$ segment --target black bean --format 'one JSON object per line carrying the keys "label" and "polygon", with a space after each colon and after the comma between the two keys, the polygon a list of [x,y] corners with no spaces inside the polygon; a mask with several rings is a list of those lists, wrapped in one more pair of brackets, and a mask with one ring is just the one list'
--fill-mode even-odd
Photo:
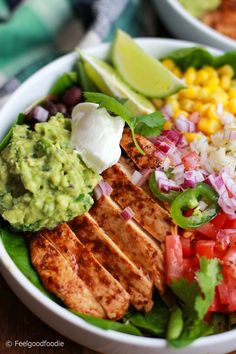
{"label": "black bean", "polygon": [[60,112],[65,115],[67,114],[67,108],[65,104],[59,102],[59,103],[56,104],[56,105],[58,112]]}
{"label": "black bean", "polygon": [[47,100],[43,102],[42,105],[45,109],[49,112],[50,116],[56,115],[58,112],[58,110],[56,104],[49,100]]}
{"label": "black bean", "polygon": [[76,86],[72,86],[72,87],[66,90],[62,98],[63,103],[66,105],[71,107],[74,106],[81,101],[82,97],[82,92],[80,88]]}

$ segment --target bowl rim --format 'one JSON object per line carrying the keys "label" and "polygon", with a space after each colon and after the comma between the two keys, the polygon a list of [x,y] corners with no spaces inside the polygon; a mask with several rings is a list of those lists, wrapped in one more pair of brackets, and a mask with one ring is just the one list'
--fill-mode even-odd
{"label": "bowl rim", "polygon": [[[1,238],[0,239],[0,270],[3,276],[7,274],[14,279],[14,282],[39,304],[46,308],[50,312],[57,316],[62,320],[84,330],[101,338],[107,339],[111,339],[118,343],[122,343],[141,347],[152,348],[165,348],[167,343],[166,339],[137,336],[112,330],[105,330],[90,324],[55,302],[49,298],[43,293],[24,275],[13,261],[5,248]],[[4,112],[15,100],[19,91],[30,85],[31,81],[34,81],[44,73],[48,72],[51,68],[57,65],[62,65],[66,63],[72,63],[76,56],[76,53],[69,53],[51,62],[39,70],[27,79],[14,93],[1,109],[0,114],[4,114]],[[222,340],[226,341],[234,339],[236,334],[236,329],[234,329],[223,333],[197,339],[187,348],[204,348],[207,342],[208,345],[216,345],[222,343]],[[177,44],[183,47],[187,47],[197,45],[193,42],[173,39],[143,38],[136,38],[137,42],[143,45],[148,42],[153,43],[158,43],[159,45],[172,44]],[[111,44],[108,43],[105,43],[86,49],[89,54],[99,50],[107,50]],[[222,51],[218,49],[205,46],[219,56],[222,52]]]}
{"label": "bowl rim", "polygon": [[221,33],[207,25],[199,19],[195,17],[185,9],[183,5],[177,0],[164,0],[169,3],[169,5],[173,7],[178,14],[193,26],[200,29],[203,32],[214,39],[218,39],[217,40],[225,43],[225,41],[227,45],[234,46],[236,49],[236,40],[233,39]]}

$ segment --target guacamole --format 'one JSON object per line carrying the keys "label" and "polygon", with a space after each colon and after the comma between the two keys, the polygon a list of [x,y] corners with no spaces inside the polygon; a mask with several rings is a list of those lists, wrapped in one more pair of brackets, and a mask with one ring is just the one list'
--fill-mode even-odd
{"label": "guacamole", "polygon": [[39,123],[35,125],[35,131],[30,130],[27,125],[16,125],[13,130],[13,134],[10,142],[6,148],[0,153],[0,212],[3,218],[7,220],[15,229],[25,231],[36,231],[42,228],[46,228],[50,229],[54,227],[58,224],[69,220],[88,211],[93,203],[93,200],[90,194],[100,179],[99,175],[87,167],[70,145],[71,123],[70,119],[65,119],[62,114],[58,114],[45,123]]}
{"label": "guacamole", "polygon": [[221,0],[179,0],[183,7],[194,16],[197,17],[201,17],[206,13],[210,11],[214,10],[221,4]]}

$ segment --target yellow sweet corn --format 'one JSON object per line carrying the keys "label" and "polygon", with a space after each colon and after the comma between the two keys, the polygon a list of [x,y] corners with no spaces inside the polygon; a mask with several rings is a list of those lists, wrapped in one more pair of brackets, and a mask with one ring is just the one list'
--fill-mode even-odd
{"label": "yellow sweet corn", "polygon": [[190,143],[197,138],[198,138],[201,136],[197,133],[191,133],[188,132],[184,133],[184,136],[188,143]]}
{"label": "yellow sweet corn", "polygon": [[234,114],[236,114],[236,98],[231,98],[228,103],[228,107],[230,112]]}
{"label": "yellow sweet corn", "polygon": [[175,65],[174,61],[170,60],[171,59],[166,59],[162,61],[162,64],[167,68],[172,71],[176,66]]}
{"label": "yellow sweet corn", "polygon": [[172,123],[170,121],[166,121],[164,125],[164,129],[166,130],[170,130],[172,127]]}
{"label": "yellow sweet corn", "polygon": [[163,102],[165,102],[161,99],[153,99],[152,102],[157,109],[159,109],[163,106]]}
{"label": "yellow sweet corn", "polygon": [[[205,134],[208,137],[223,128],[220,119],[217,113],[217,104],[222,102],[224,111],[228,111],[236,115],[236,81],[234,78],[234,69],[229,65],[225,65],[217,69],[210,66],[205,66],[201,69],[197,69],[193,67],[189,67],[184,73],[178,68],[172,60],[166,60],[162,63],[177,76],[185,80],[187,88],[183,89],[174,95],[170,96],[163,100],[163,106],[167,103],[171,105],[173,112],[173,118],[175,119],[180,115],[184,115],[187,119],[192,112],[199,112],[201,117],[197,125],[197,129]],[[185,133],[186,140],[189,142],[193,141],[199,134],[197,133]],[[159,100],[156,107],[161,105],[161,100]],[[170,121],[165,124],[170,127]]]}

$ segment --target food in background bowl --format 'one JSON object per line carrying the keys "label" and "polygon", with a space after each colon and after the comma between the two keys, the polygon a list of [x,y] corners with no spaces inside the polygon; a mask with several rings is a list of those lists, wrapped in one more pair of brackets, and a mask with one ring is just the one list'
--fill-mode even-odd
{"label": "food in background bowl", "polygon": [[235,32],[236,24],[236,4],[234,0],[200,0],[196,1],[192,0],[179,0],[182,5],[194,16],[198,18],[211,27],[221,33],[234,39],[236,39],[236,30]]}
{"label": "food in background bowl", "polygon": [[[13,126],[2,144],[1,156],[13,146],[14,134],[20,127],[26,129],[28,138],[31,143],[33,133],[62,120],[62,106],[65,115],[67,131],[71,130],[70,149],[77,153],[78,160],[103,178],[90,196],[94,201],[93,207],[68,221],[63,214],[59,225],[54,228],[50,224],[36,232],[25,234],[15,232],[3,220],[1,224],[1,238],[11,257],[26,276],[41,290],[55,301],[61,300],[66,308],[98,327],[116,330],[140,336],[149,336],[167,339],[169,345],[181,348],[200,336],[226,331],[234,326],[235,266],[233,262],[235,253],[234,238],[235,221],[234,184],[235,158],[232,154],[235,118],[234,96],[235,86],[232,54],[226,54],[216,58],[201,48],[182,49],[166,55],[161,64],[138,47],[126,34],[119,32],[113,44],[116,70],[103,61],[84,54],[76,64],[77,71],[68,72],[58,78],[50,91],[47,101],[43,98],[24,113],[18,122],[24,125]],[[29,157],[29,169],[47,156],[47,144],[37,149],[37,143]],[[142,67],[148,68],[148,76],[158,78],[145,87],[148,97],[142,95],[142,75],[135,76],[135,70],[142,74]],[[124,47],[135,52],[136,65],[127,71],[127,61],[122,59]],[[26,193],[28,178],[13,156],[19,178],[24,185],[21,195]],[[55,142],[59,136],[52,129],[51,136],[44,135],[54,142],[55,148],[68,148],[68,139],[62,140],[58,146]],[[67,186],[68,182],[67,171],[60,168],[54,176]],[[211,161],[209,155],[216,152],[218,143],[224,155],[223,160]],[[71,92],[78,91],[80,86],[85,93],[72,101]],[[231,168],[225,171],[225,158],[231,161]],[[85,196],[76,196],[74,202],[81,203]],[[143,106],[152,111],[144,115]],[[67,209],[67,202],[62,201],[60,206]],[[2,197],[7,193],[4,184]],[[47,186],[57,191],[54,184]],[[7,187],[11,191],[12,184],[8,182]],[[149,94],[155,90],[155,98]],[[31,264],[27,251],[30,250]],[[134,83],[138,92],[133,90]],[[57,159],[62,160],[59,152]]]}

